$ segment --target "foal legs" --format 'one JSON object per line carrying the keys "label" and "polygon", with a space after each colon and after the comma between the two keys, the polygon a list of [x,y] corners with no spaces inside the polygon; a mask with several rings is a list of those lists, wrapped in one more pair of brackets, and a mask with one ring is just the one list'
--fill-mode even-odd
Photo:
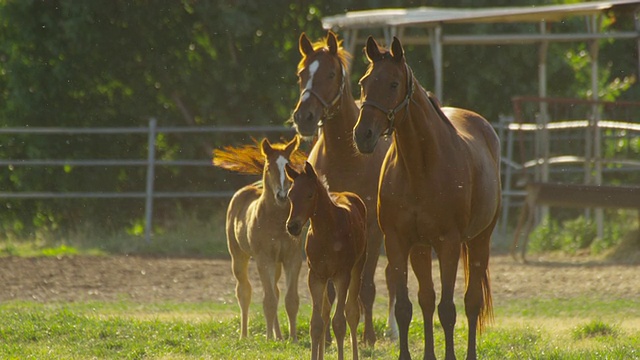
{"label": "foal legs", "polygon": [[352,360],[358,360],[358,347],[357,330],[360,314],[360,304],[361,278],[366,257],[366,254],[362,254],[351,271],[351,280],[349,284],[348,295],[345,307],[346,319],[349,326],[350,332],[352,351]]}
{"label": "foal legs", "polygon": [[[334,278],[334,283],[336,290],[336,307],[332,322],[332,326],[336,340],[338,351],[338,360],[344,360],[344,340],[346,332],[346,327],[345,306],[349,284],[351,280],[350,274],[346,274],[338,278]],[[356,327],[358,319],[356,316]],[[354,315],[354,313],[349,315]]]}
{"label": "foal legs", "polygon": [[276,281],[280,271],[280,265],[269,259],[263,259],[259,257],[256,260],[258,270],[264,291],[263,310],[266,320],[266,334],[268,340],[272,339],[274,335],[279,341],[282,337],[277,318],[277,309],[279,293]]}
{"label": "foal legs", "polygon": [[285,306],[289,321],[289,331],[290,335],[289,337],[293,342],[297,342],[297,319],[296,319],[299,308],[298,282],[302,259],[300,249],[298,249],[297,254],[290,257],[284,265],[285,267],[285,273],[287,285],[287,292],[285,298]]}
{"label": "foal legs", "polygon": [[241,311],[241,333],[240,338],[246,338],[247,334],[249,310],[249,306],[251,302],[252,288],[248,278],[248,270],[249,256],[242,251],[234,239],[230,238],[229,237],[228,246],[232,259],[232,269],[234,276],[236,279],[236,295]]}
{"label": "foal legs", "polygon": [[327,298],[326,289],[327,285],[326,280],[318,278],[310,269],[308,275],[308,284],[310,293],[312,300],[312,314],[310,322],[311,354],[311,359],[314,360],[323,359],[325,342],[323,338],[329,323],[330,306]]}

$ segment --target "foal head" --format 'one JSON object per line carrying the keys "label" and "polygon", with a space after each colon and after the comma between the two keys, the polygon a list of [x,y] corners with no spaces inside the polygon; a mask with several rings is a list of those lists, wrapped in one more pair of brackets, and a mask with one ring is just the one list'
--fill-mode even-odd
{"label": "foal head", "polygon": [[303,32],[299,40],[299,48],[302,58],[298,66],[298,74],[300,90],[300,97],[293,115],[294,122],[298,132],[303,136],[311,136],[315,135],[319,126],[329,117],[345,91],[345,85],[348,80],[346,70],[349,54],[342,47],[335,34],[329,30],[326,38],[312,44]]}
{"label": "foal head", "polygon": [[393,132],[394,122],[398,120],[395,115],[404,110],[405,117],[413,91],[413,85],[412,74],[405,62],[403,47],[395,36],[390,51],[382,50],[371,36],[367,40],[365,51],[370,64],[367,71],[360,80],[362,103],[358,120],[354,129],[354,142],[361,153],[372,153],[381,135],[389,135]]}
{"label": "foal head", "polygon": [[264,188],[272,190],[276,204],[283,206],[287,204],[287,193],[290,187],[291,183],[285,174],[285,165],[289,163],[293,152],[297,150],[300,141],[297,135],[290,142],[283,146],[272,146],[266,138],[260,143],[261,151],[265,158],[264,171],[263,176]]}
{"label": "foal head", "polygon": [[318,185],[318,178],[316,173],[310,163],[306,162],[303,172],[298,172],[289,165],[284,166],[287,176],[292,182],[288,195],[289,200],[291,205],[290,212],[287,222],[287,230],[290,234],[295,236],[299,235],[302,229],[315,210],[320,189]]}

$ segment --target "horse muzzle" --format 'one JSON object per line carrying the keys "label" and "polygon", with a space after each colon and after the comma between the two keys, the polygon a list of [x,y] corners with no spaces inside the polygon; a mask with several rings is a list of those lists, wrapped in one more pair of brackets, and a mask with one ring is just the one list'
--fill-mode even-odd
{"label": "horse muzzle", "polygon": [[288,203],[287,192],[288,191],[284,191],[280,190],[281,191],[276,191],[275,198],[276,204],[280,206],[283,206],[287,204]]}
{"label": "horse muzzle", "polygon": [[300,235],[300,234],[302,230],[302,225],[297,221],[288,221],[286,225],[288,233],[291,235],[296,236]]}
{"label": "horse muzzle", "polygon": [[379,136],[375,135],[370,128],[366,129],[358,128],[354,131],[353,140],[358,151],[363,154],[372,154],[378,142]]}
{"label": "horse muzzle", "polygon": [[297,130],[300,135],[304,137],[308,137],[316,135],[317,131],[318,123],[318,119],[314,112],[310,111],[298,110],[293,115],[295,125]]}

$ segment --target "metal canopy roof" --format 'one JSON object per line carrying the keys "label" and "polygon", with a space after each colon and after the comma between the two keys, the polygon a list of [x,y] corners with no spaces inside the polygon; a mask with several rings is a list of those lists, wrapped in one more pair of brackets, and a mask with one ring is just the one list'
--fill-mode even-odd
{"label": "metal canopy roof", "polygon": [[342,15],[329,16],[322,19],[324,29],[359,28],[367,28],[385,26],[413,26],[422,25],[427,26],[439,24],[472,23],[538,22],[542,21],[557,22],[571,16],[581,16],[596,15],[613,8],[636,5],[640,6],[640,0],[615,0],[611,1],[540,6],[520,7],[470,8],[446,8],[424,7],[408,9],[383,9],[356,11],[352,11]]}
{"label": "metal canopy roof", "polygon": [[[539,97],[546,97],[546,56],[548,44],[552,42],[567,42],[584,41],[589,42],[590,54],[592,58],[592,93],[597,97],[597,60],[599,39],[626,39],[635,40],[638,45],[638,57],[640,58],[640,0],[614,0],[569,4],[517,7],[471,8],[445,8],[425,7],[406,9],[382,9],[355,11],[322,18],[323,28],[337,31],[343,36],[345,48],[352,54],[357,44],[364,44],[367,35],[366,30],[381,29],[384,35],[383,43],[390,44],[393,36],[398,36],[404,44],[430,45],[435,75],[434,93],[443,100],[443,45],[464,44],[480,45],[495,44],[539,44]],[[500,33],[444,34],[443,25],[452,24],[473,24],[476,23],[520,23],[539,24],[539,33]],[[611,10],[623,13],[635,14],[635,29],[615,32],[599,32],[603,13]],[[546,23],[559,22],[567,18],[577,16],[585,17],[586,30],[572,33],[548,32]],[[405,34],[405,30],[410,28],[425,29],[426,33],[414,32]],[[640,73],[640,59],[637,71]]]}

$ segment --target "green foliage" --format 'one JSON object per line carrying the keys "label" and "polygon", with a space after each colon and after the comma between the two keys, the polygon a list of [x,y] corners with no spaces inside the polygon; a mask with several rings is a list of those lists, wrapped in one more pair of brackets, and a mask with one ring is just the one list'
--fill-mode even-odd
{"label": "green foliage", "polygon": [[49,232],[37,231],[34,236],[20,237],[11,236],[0,240],[0,256],[63,256],[83,254],[129,254],[142,255],[228,258],[225,230],[225,211],[214,212],[208,219],[202,219],[193,213],[185,213],[178,210],[174,218],[154,227],[154,234],[150,242],[146,242],[144,238],[144,231],[136,232],[139,228],[137,220],[132,226],[134,232],[129,229],[122,229],[107,233],[102,232],[100,227],[87,223],[73,231],[57,231]]}
{"label": "green foliage", "polygon": [[[160,125],[281,125],[289,118],[299,93],[294,70],[299,59],[297,40],[303,30],[314,40],[324,34],[320,18],[353,10],[389,7],[445,6],[462,7],[536,5],[541,1],[471,0],[429,2],[422,0],[380,2],[376,0],[322,1],[296,2],[277,0],[265,4],[257,0],[236,2],[183,0],[159,4],[119,0],[95,2],[10,0],[0,1],[0,125],[4,127],[90,127],[145,126],[151,116],[157,118]],[[514,94],[529,95],[537,90],[535,45],[479,46],[447,46],[445,53],[445,104],[472,108],[494,122],[500,114],[512,113],[510,99]],[[75,231],[87,221],[100,226],[108,233],[139,224],[144,213],[138,200],[55,199],[2,199],[4,209],[0,231],[11,236],[32,236],[37,229]],[[0,135],[0,159],[146,159],[146,136],[131,133],[117,138],[101,135]],[[34,191],[53,192],[76,191],[141,191],[146,174],[144,167],[113,168],[59,167],[27,167],[15,165],[0,171],[0,190],[10,192]],[[638,99],[638,86],[633,87],[635,64],[635,49],[635,42],[601,42],[603,98]],[[586,61],[580,46],[554,43],[549,50],[549,94],[556,96],[584,95]],[[247,137],[160,135],[157,139],[159,160],[209,159],[212,147],[248,141]],[[168,191],[177,189],[206,190],[221,186],[227,179],[204,168],[160,169],[156,181],[157,188]],[[432,88],[433,73],[428,47],[407,46],[407,56],[423,86]],[[506,24],[452,25],[446,33],[486,31],[531,33],[530,25]],[[212,207],[196,200],[161,201],[156,207],[162,219],[170,219],[176,205],[206,214]],[[604,24],[613,30],[634,20],[617,13]],[[353,82],[359,78],[366,65],[361,53],[354,53]],[[557,25],[566,28],[584,28],[580,18]]]}
{"label": "green foliage", "polygon": [[546,218],[531,232],[530,236],[529,249],[533,252],[562,251],[568,254],[575,254],[581,251],[586,250],[593,254],[599,254],[606,250],[614,247],[621,242],[625,234],[635,229],[638,225],[634,219],[632,213],[627,211],[618,211],[609,214],[611,218],[604,225],[604,234],[603,238],[597,238],[597,233],[596,224],[593,218],[588,218],[581,216],[559,222],[558,220],[551,218]]}

